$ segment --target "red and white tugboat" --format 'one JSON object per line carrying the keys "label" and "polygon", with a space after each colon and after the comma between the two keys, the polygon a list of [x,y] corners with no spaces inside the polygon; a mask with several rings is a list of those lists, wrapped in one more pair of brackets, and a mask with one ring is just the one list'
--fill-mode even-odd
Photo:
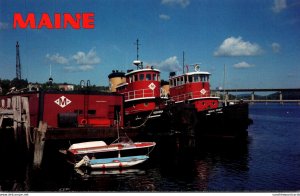
{"label": "red and white tugboat", "polygon": [[133,61],[133,65],[136,66],[136,70],[128,70],[127,73],[117,71],[113,71],[108,77],[110,81],[110,88],[112,92],[116,92],[118,94],[124,94],[125,121],[125,126],[134,127],[139,127],[146,126],[151,129],[151,123],[147,121],[152,121],[159,118],[163,112],[163,106],[164,108],[163,100],[165,100],[165,94],[161,92],[160,70],[156,69],[152,66],[148,66],[144,67],[143,62],[139,60],[138,49],[139,44],[137,39],[137,60]]}
{"label": "red and white tugboat", "polygon": [[116,93],[124,95],[124,105],[127,125],[132,126],[140,126],[148,120],[152,118],[158,118],[162,112],[160,108],[161,91],[160,88],[160,70],[148,66],[144,69],[142,61],[137,60],[132,63],[138,68],[135,70],[129,70],[125,75],[126,81],[121,83],[116,86]]}
{"label": "red and white tugboat", "polygon": [[176,76],[174,72],[170,74],[170,79],[169,77],[170,85],[170,99],[176,103],[188,102],[193,104],[198,112],[209,109],[216,109],[219,104],[219,97],[212,97],[210,91],[210,86],[209,79],[210,73],[201,71],[199,65],[195,65],[195,72],[188,72],[184,74]]}
{"label": "red and white tugboat", "polygon": [[210,77],[210,72],[200,71],[200,65],[194,65],[194,71],[184,73],[180,75],[176,75],[174,72],[170,73],[169,83],[170,81],[170,102],[173,104],[168,110],[172,111],[173,119],[173,127],[180,131],[184,131],[185,133],[194,135],[194,134],[202,136],[235,137],[241,135],[245,135],[247,132],[247,128],[251,121],[248,116],[248,103],[239,103],[232,105],[223,105],[219,103],[219,97],[211,96],[209,77]]}

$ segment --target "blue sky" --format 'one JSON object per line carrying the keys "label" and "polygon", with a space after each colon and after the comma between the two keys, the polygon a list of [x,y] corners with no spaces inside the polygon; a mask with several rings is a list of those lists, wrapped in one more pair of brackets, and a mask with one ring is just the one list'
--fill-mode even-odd
{"label": "blue sky", "polygon": [[[167,80],[169,71],[182,72],[182,52],[185,51],[185,64],[201,63],[201,70],[211,72],[211,87],[215,88],[223,85],[224,64],[226,67],[226,88],[300,88],[300,2],[296,0],[152,0],[47,0],[40,1],[34,0],[0,0],[0,79],[13,79],[16,75],[15,67],[16,61],[15,44],[19,40],[22,71],[22,78],[32,82],[44,82],[48,81],[51,64],[53,81],[59,83],[65,82],[79,84],[80,80],[90,80],[91,84],[108,86],[108,80],[107,75],[116,69],[125,71],[134,68],[132,62],[136,57],[136,48],[134,44],[137,38],[140,40],[140,59],[147,65],[152,65],[162,71],[162,78]],[[21,12],[24,18],[31,12],[35,13],[38,21],[42,13],[48,13],[51,17],[56,13],[76,13],[91,12],[95,14],[95,28],[75,30],[71,28],[63,29],[13,29],[13,17],[16,12]]]}

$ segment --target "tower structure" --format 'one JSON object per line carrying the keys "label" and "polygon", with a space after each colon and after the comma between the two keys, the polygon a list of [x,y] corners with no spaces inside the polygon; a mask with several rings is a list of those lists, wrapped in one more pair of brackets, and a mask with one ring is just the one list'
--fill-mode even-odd
{"label": "tower structure", "polygon": [[20,59],[19,44],[17,40],[16,49],[16,78],[19,80],[23,79],[21,77],[21,63]]}

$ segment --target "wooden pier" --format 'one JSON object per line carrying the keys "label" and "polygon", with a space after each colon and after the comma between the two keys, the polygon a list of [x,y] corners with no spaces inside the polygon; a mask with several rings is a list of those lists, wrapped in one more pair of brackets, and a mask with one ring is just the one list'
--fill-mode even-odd
{"label": "wooden pier", "polygon": [[[77,101],[75,96],[80,96],[84,97],[82,105],[78,103],[76,107],[83,107],[83,111],[92,111],[94,115],[89,118],[85,115],[88,122],[94,122],[96,118],[100,119],[103,118],[104,113],[99,117],[94,114],[93,110],[87,108],[91,107],[94,108],[96,103],[100,110],[106,112],[105,115],[109,115],[110,121],[115,124],[99,125],[88,124],[72,126],[74,125],[72,124],[68,127],[53,126],[53,122],[56,122],[60,120],[60,112],[65,112],[64,114],[69,114],[69,111],[75,111],[72,108],[68,109],[67,113],[59,106],[58,112],[49,111],[44,109],[45,106],[51,104],[55,106],[56,102],[44,102],[44,98],[42,93],[35,93],[33,94],[20,94],[4,96],[0,99],[0,131],[5,130],[12,131],[14,136],[14,140],[18,143],[26,144],[27,151],[33,152],[33,162],[35,166],[39,167],[42,162],[45,142],[50,141],[54,141],[64,140],[68,141],[73,140],[80,140],[84,141],[93,140],[99,140],[116,139],[120,133],[120,135],[126,135],[132,138],[136,137],[139,133],[139,130],[135,129],[127,129],[119,128],[120,122],[114,119],[114,112],[105,110],[104,107],[99,107],[99,100],[106,99],[105,103],[112,106],[111,109],[120,113],[121,106],[114,107],[114,104],[118,105],[123,102],[122,96],[107,95],[105,94],[73,94],[59,93],[55,94],[51,93],[45,95],[50,96],[65,96],[72,97],[73,102]],[[75,113],[73,112],[71,117],[66,120],[64,117],[65,123],[69,123],[69,119],[74,120],[79,118],[74,118]],[[113,96],[112,102],[108,99]],[[94,101],[89,105],[88,101]],[[44,117],[46,113],[48,118]],[[93,95],[93,99],[89,97]],[[108,118],[105,122],[108,122]]]}

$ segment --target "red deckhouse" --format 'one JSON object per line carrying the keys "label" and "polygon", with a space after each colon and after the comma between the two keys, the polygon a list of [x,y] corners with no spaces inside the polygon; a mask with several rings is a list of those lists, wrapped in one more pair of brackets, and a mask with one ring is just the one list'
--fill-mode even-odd
{"label": "red deckhouse", "polygon": [[199,65],[195,65],[195,71],[186,73],[176,76],[174,72],[170,74],[170,79],[169,77],[170,85],[170,99],[176,103],[186,102],[193,103],[198,112],[199,111],[210,109],[214,109],[218,107],[219,103],[218,101],[219,97],[212,97],[210,93],[210,86],[209,79],[210,73],[206,72],[200,71]]}
{"label": "red deckhouse", "polygon": [[132,70],[125,74],[126,82],[117,85],[116,89],[117,93],[123,94],[125,101],[125,114],[132,114],[142,112],[153,111],[156,107],[156,99],[160,97],[160,71],[151,67],[143,68],[141,61],[134,61],[134,64],[139,68],[136,70]]}

